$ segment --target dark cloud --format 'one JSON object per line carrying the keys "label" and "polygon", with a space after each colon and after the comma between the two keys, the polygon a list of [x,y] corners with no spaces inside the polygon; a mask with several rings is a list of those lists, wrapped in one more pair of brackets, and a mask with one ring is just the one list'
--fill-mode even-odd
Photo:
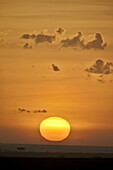
{"label": "dark cloud", "polygon": [[32,39],[35,39],[36,37],[35,33],[34,35],[33,33],[31,36]]}
{"label": "dark cloud", "polygon": [[48,35],[41,33],[37,35],[35,39],[35,43],[37,44],[41,43],[46,42],[52,43],[55,39],[56,38],[55,35]]}
{"label": "dark cloud", "polygon": [[29,45],[29,43],[25,43],[24,48],[28,49],[32,49],[32,47],[33,46]]}
{"label": "dark cloud", "polygon": [[79,45],[80,47],[80,45],[83,41],[84,40],[80,38],[82,38],[82,33],[80,32],[78,32],[78,34],[72,38],[68,38],[64,40],[61,40],[62,47],[75,47]]}
{"label": "dark cloud", "polygon": [[65,30],[63,28],[59,27],[60,28],[56,29],[56,32],[60,35],[62,35],[63,32],[64,34]]}
{"label": "dark cloud", "polygon": [[109,74],[113,73],[113,63],[111,62],[104,63],[104,61],[100,59],[98,59],[95,64],[91,67],[85,69],[85,71],[89,72],[87,73],[92,73],[101,74],[101,78],[102,76],[102,74]]}
{"label": "dark cloud", "polygon": [[28,34],[23,34],[21,37],[21,38],[26,39],[30,39],[30,35]]}
{"label": "dark cloud", "polygon": [[[104,42],[103,37],[101,33],[97,33],[94,35],[94,39],[88,42],[85,42],[85,39],[82,33],[80,32],[78,32],[77,35],[73,36],[72,38],[68,38],[60,40],[60,43],[61,47],[72,47],[74,49],[78,48],[85,49],[99,49],[104,50],[107,46],[107,42]],[[26,39],[29,40],[27,39],[35,40],[33,41],[37,44],[45,42],[51,43],[56,40],[57,40],[57,36],[53,34],[54,35],[48,35],[43,32],[36,34],[30,34],[26,33],[21,36],[22,39]],[[58,35],[62,35],[65,31],[65,29],[61,27],[60,26],[57,30],[56,28],[56,32]]]}
{"label": "dark cloud", "polygon": [[52,63],[53,70],[55,71],[59,71],[61,70],[57,67],[59,66],[57,66],[53,64]]}
{"label": "dark cloud", "polygon": [[[47,35],[42,32],[43,33],[35,34],[24,34],[20,37],[23,39],[28,39],[26,40],[30,39],[35,40],[33,41],[37,44],[45,42],[53,43],[51,42],[55,41],[56,36],[54,35]],[[33,46],[30,46],[28,42],[26,44],[25,42],[24,48],[29,49],[33,48],[31,47]]]}
{"label": "dark cloud", "polygon": [[23,34],[21,37],[21,38],[26,39],[32,39],[36,38],[36,35],[34,34],[29,35],[31,34]]}
{"label": "dark cloud", "polygon": [[106,46],[107,48],[107,43],[104,43],[102,36],[100,33],[96,33],[95,38],[95,39],[89,42],[85,45],[83,41],[80,45],[81,45],[81,48],[86,49],[102,49],[103,50]]}
{"label": "dark cloud", "polygon": [[[36,34],[38,35],[34,34],[24,34],[20,37],[23,39],[34,39],[36,44],[46,42],[52,43],[55,39],[57,37],[54,35],[47,35],[42,32],[43,33]],[[61,31],[61,30],[60,29],[60,31]]]}
{"label": "dark cloud", "polygon": [[76,48],[77,46],[83,49],[99,49],[103,50],[106,46],[107,48],[107,43],[104,43],[102,36],[100,33],[96,33],[95,38],[94,40],[90,41],[89,42],[85,44],[85,40],[82,33],[80,32],[78,32],[78,34],[72,38],[68,38],[64,40],[61,40],[62,47],[73,47],[75,50],[75,46]]}

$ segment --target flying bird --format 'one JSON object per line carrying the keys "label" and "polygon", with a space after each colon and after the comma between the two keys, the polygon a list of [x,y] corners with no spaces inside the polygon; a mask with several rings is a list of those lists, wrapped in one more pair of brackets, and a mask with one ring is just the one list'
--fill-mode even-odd
{"label": "flying bird", "polygon": [[23,112],[27,110],[25,109],[18,108],[18,111]]}
{"label": "flying bird", "polygon": [[32,112],[30,110],[26,110],[27,114],[28,113]]}
{"label": "flying bird", "polygon": [[43,113],[47,113],[47,110],[43,109],[45,110],[42,110]]}
{"label": "flying bird", "polygon": [[61,70],[57,67],[59,66],[57,66],[53,64],[52,63],[53,70],[55,71],[59,71]]}

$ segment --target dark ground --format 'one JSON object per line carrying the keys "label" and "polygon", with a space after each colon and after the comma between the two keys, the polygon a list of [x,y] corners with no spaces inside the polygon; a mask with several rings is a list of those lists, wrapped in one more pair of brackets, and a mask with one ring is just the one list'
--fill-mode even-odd
{"label": "dark ground", "polygon": [[87,169],[88,170],[96,170],[97,167],[100,170],[105,170],[103,169],[109,170],[113,169],[113,158],[35,158],[25,157],[27,158],[21,157],[0,157],[0,167],[2,167],[1,170],[7,169],[6,170],[13,169],[18,170],[16,169],[25,170],[44,170],[48,169],[53,170],[57,170],[62,169],[62,170],[66,169],[81,170]]}

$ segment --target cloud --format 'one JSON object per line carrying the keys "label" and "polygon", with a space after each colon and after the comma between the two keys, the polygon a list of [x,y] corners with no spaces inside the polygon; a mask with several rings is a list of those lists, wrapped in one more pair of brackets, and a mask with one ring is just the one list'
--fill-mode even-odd
{"label": "cloud", "polygon": [[107,43],[104,43],[102,36],[100,33],[96,33],[95,38],[94,40],[90,41],[85,45],[84,43],[81,43],[81,48],[86,49],[99,49],[103,50],[106,46],[107,48]]}
{"label": "cloud", "polygon": [[32,39],[36,38],[36,35],[34,34],[29,35],[31,34],[23,34],[21,37],[21,38],[26,39]]}
{"label": "cloud", "polygon": [[29,45],[29,43],[25,43],[24,48],[28,49],[32,49],[32,47],[33,46]]}
{"label": "cloud", "polygon": [[34,35],[33,33],[31,36],[32,39],[35,39],[36,37],[35,33]]}
{"label": "cloud", "polygon": [[[34,43],[37,44],[46,42],[53,43],[51,42],[55,41],[56,35],[49,35],[45,34],[42,32],[38,34],[24,34],[20,37],[23,39],[30,40],[34,40]],[[31,47],[27,41],[26,44],[25,43],[24,48],[26,48],[31,49],[32,47],[32,45]]]}
{"label": "cloud", "polygon": [[74,47],[74,50],[76,46],[80,47],[82,49],[99,49],[104,50],[105,47],[107,47],[107,41],[105,44],[104,42],[101,34],[100,33],[96,33],[95,38],[94,40],[90,41],[89,42],[85,44],[85,40],[82,33],[80,32],[78,32],[77,35],[72,38],[68,38],[64,40],[61,40],[62,47]]}
{"label": "cloud", "polygon": [[72,38],[68,38],[63,40],[61,40],[62,47],[75,47],[79,45],[80,47],[81,45],[81,44],[83,41],[84,40],[80,38],[82,38],[82,33],[80,32],[78,32],[77,35]]}
{"label": "cloud", "polygon": [[37,35],[35,39],[35,43],[37,44],[45,42],[47,42],[51,43],[55,40],[56,36],[54,35],[48,35],[41,33]]}
{"label": "cloud", "polygon": [[[49,35],[45,34],[42,32],[38,34],[28,34],[26,33],[21,36],[22,39],[34,39],[36,44],[44,42],[47,42],[52,43],[52,41],[54,41],[56,37],[55,35]],[[64,29],[60,30],[57,31],[61,32],[64,31],[62,30]]]}
{"label": "cloud", "polygon": [[53,64],[52,63],[53,70],[55,71],[59,71],[61,70],[57,67],[59,66],[57,66]]}
{"label": "cloud", "polygon": [[23,34],[21,37],[21,38],[26,39],[30,39],[30,35],[28,34]]}
{"label": "cloud", "polygon": [[[30,33],[25,33],[20,37],[23,39],[29,40],[29,39],[34,41],[35,44],[44,43],[44,42],[53,43],[51,42],[56,41],[60,46],[60,48],[65,47],[72,47],[74,49],[81,49],[85,50],[86,49],[88,50],[93,49],[97,49],[104,50],[107,46],[107,42],[104,42],[104,41],[103,37],[101,33],[97,33],[94,35],[94,39],[89,41],[90,42],[86,42],[86,41],[82,33],[83,32],[78,32],[77,34],[70,38],[69,36],[69,38],[65,38],[65,39],[61,36],[64,32],[65,34],[65,29],[61,27],[60,27],[56,29],[56,32],[57,34],[56,36],[55,34],[48,34],[43,32],[43,30],[41,33],[35,34],[37,33],[33,34],[35,33],[29,34]],[[58,36],[57,36],[58,34],[59,36],[60,34],[60,39],[58,42]],[[26,46],[25,47],[26,49]]]}
{"label": "cloud", "polygon": [[[106,74],[107,75],[113,73],[113,63],[111,62],[104,63],[104,61],[100,59],[98,59],[94,65],[90,67],[85,69],[85,71],[87,71],[89,73],[102,74]],[[102,78],[102,75],[101,76]]]}
{"label": "cloud", "polygon": [[57,34],[62,35],[62,33],[66,32],[64,31],[66,30],[61,27],[60,26],[57,30],[56,28],[56,33],[59,33]]}

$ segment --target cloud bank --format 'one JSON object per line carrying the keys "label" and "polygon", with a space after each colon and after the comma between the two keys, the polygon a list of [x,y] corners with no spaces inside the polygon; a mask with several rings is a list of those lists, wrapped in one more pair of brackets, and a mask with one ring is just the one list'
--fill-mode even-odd
{"label": "cloud bank", "polygon": [[[42,32],[37,34],[32,34],[24,33],[21,37],[21,39],[29,40],[29,39],[34,41],[34,43],[38,45],[38,44],[42,43],[47,42],[52,44],[53,41],[56,41],[58,46],[62,47],[61,48],[65,47],[63,48],[73,47],[71,48],[76,49],[78,48],[83,50],[87,49],[88,50],[93,49],[98,50],[96,49],[103,50],[107,47],[107,42],[104,42],[104,39],[101,33],[97,33],[94,35],[94,39],[89,41],[90,42],[86,42],[85,38],[84,37],[82,32],[78,32],[77,34],[70,38],[70,37],[64,39],[61,35],[65,32],[65,29],[61,27],[60,27],[58,28],[57,28],[55,32],[58,34],[46,34]],[[57,35],[60,35],[61,37],[59,42],[57,42]],[[25,47],[26,49],[26,46]],[[27,47],[28,49],[28,46]]]}

